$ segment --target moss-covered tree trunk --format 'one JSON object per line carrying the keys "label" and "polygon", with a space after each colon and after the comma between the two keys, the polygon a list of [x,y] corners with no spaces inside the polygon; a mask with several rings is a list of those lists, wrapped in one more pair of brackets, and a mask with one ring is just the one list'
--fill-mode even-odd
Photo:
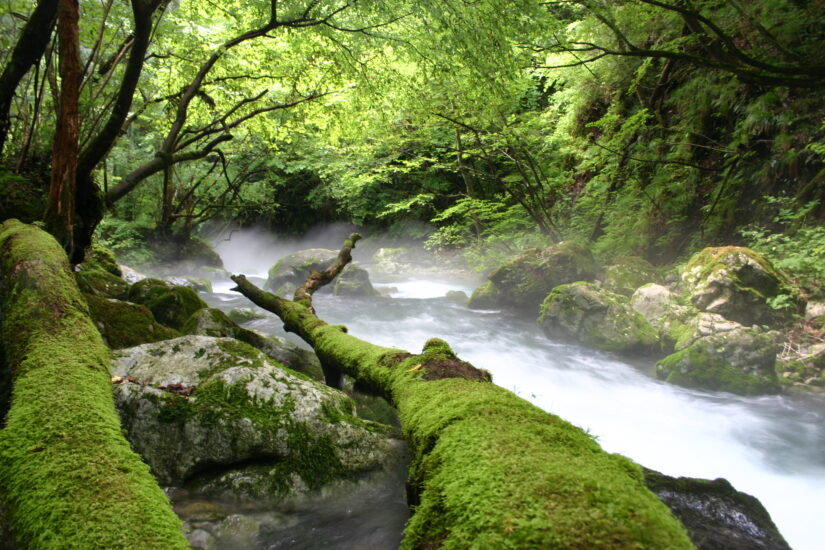
{"label": "moss-covered tree trunk", "polygon": [[65,253],[52,236],[39,229],[11,219],[0,225],[0,332],[6,367],[13,384],[11,406],[0,434],[0,496],[7,520],[20,548],[103,549],[188,549],[180,523],[148,469],[123,436],[112,398],[108,350],[88,315],[87,308],[73,279]]}
{"label": "moss-covered tree trunk", "polygon": [[406,529],[402,549],[445,548],[555,548],[628,548],[670,549],[693,548],[685,531],[663,503],[645,488],[640,467],[624,457],[605,453],[589,435],[554,415],[548,414],[508,391],[492,384],[488,373],[458,359],[445,342],[435,338],[426,343],[421,354],[377,346],[347,334],[345,327],[330,325],[318,318],[312,309],[311,293],[330,279],[347,263],[358,236],[354,235],[344,244],[337,263],[324,272],[313,274],[291,301],[260,290],[241,275],[233,277],[239,291],[258,305],[279,315],[288,331],[295,332],[313,347],[323,363],[337,368],[391,399],[397,407],[413,455],[408,492],[415,511]]}

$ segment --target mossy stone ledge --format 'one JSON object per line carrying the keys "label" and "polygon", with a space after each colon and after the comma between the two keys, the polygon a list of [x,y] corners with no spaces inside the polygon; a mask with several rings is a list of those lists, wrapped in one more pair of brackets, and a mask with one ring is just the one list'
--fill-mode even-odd
{"label": "mossy stone ledge", "polygon": [[109,351],[89,317],[87,306],[79,291],[61,246],[44,231],[9,219],[0,226],[0,276],[3,352],[13,383],[12,403],[0,435],[0,495],[5,514],[18,547],[36,549],[188,549],[179,521],[148,468],[123,437],[111,393]]}
{"label": "mossy stone ledge", "polygon": [[174,285],[166,281],[152,278],[146,278],[135,283],[129,290],[128,297],[130,301],[144,305],[153,313],[157,321],[164,325],[179,331],[183,329],[186,322],[197,310],[208,307],[193,289],[187,287]]}

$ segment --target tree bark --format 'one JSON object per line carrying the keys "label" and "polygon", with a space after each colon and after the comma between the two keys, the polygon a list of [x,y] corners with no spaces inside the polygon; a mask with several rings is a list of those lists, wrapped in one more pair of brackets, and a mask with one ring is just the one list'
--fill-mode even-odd
{"label": "tree bark", "polygon": [[9,116],[12,99],[20,82],[25,75],[43,56],[55,26],[56,16],[57,0],[39,0],[22,31],[13,51],[10,60],[0,76],[0,154],[2,154],[10,126]]}
{"label": "tree bark", "polygon": [[39,549],[74,548],[87,550],[120,549],[184,550],[189,548],[170,503],[139,456],[133,452],[122,433],[111,390],[110,353],[89,315],[64,253],[56,241],[45,232],[13,219],[0,224],[0,300],[3,377],[10,377],[13,384],[11,406],[0,434],[0,492],[4,513],[19,548]]}
{"label": "tree bark", "polygon": [[[347,334],[346,327],[329,325],[313,314],[310,289],[320,288],[327,276],[315,273],[292,302],[261,290],[240,275],[233,276],[238,291],[256,304],[280,316],[286,330],[296,333],[313,347],[321,361],[354,377],[361,385],[389,398],[397,407],[413,455],[407,493],[415,512],[406,528],[402,549],[457,548],[693,548],[682,526],[653,494],[645,488],[641,468],[624,457],[603,452],[591,437],[561,419],[539,409],[506,390],[491,384],[489,374],[459,359],[444,340],[429,339],[420,354],[377,346]],[[345,243],[335,266],[344,266],[357,239],[353,234]]]}
{"label": "tree bark", "polygon": [[82,67],[79,55],[79,5],[77,0],[58,0],[57,30],[59,43],[59,71],[61,79],[58,117],[53,141],[51,178],[48,204],[45,220],[49,230],[61,244],[71,257],[74,246],[74,224],[79,125],[78,114],[79,91],[82,75]]}

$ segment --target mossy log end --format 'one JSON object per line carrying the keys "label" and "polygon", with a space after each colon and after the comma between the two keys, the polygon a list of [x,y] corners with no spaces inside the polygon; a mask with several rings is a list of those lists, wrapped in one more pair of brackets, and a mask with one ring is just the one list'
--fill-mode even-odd
{"label": "mossy log end", "polygon": [[114,406],[109,369],[109,351],[89,317],[87,307],[74,281],[65,252],[49,234],[15,220],[8,220],[0,225],[0,331],[5,365],[13,385],[11,403],[0,437],[0,497],[12,532],[19,548],[133,549],[188,549],[180,521],[172,510],[168,499],[154,480],[147,465],[131,449],[123,434]]}
{"label": "mossy log end", "polygon": [[694,548],[683,527],[660,500],[644,487],[642,468],[623,456],[605,453],[593,438],[578,428],[491,383],[489,374],[457,358],[445,341],[429,339],[420,355],[373,345],[319,319],[306,304],[277,297],[250,284],[243,275],[233,276],[238,291],[255,303],[281,317],[286,330],[296,333],[314,348],[320,359],[341,369],[362,384],[389,397],[397,407],[412,454],[408,493],[415,512],[407,526],[401,549],[462,548],[543,548],[566,549]]}

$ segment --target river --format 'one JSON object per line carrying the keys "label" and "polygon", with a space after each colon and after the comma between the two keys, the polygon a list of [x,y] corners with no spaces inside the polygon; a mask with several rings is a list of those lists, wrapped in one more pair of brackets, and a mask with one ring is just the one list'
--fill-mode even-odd
{"label": "river", "polygon": [[[686,389],[655,380],[652,361],[629,362],[570,343],[546,339],[535,323],[501,311],[474,311],[443,299],[448,290],[472,291],[471,285],[420,278],[375,285],[389,292],[390,298],[357,299],[321,294],[313,301],[319,316],[331,323],[346,324],[350,334],[381,345],[419,352],[426,339],[436,336],[448,341],[461,358],[492,372],[494,381],[547,411],[558,415],[596,436],[604,449],[623,454],[644,465],[670,475],[709,478],[725,477],[738,489],[758,497],[794,550],[822,550],[825,546],[825,532],[820,523],[825,506],[825,395],[805,394],[753,397]],[[229,271],[245,273],[261,285],[272,254],[231,254],[229,245],[217,246]],[[251,305],[242,296],[230,292],[231,282],[216,284],[212,301],[226,309]],[[284,336],[280,321],[271,314],[245,326]]]}

